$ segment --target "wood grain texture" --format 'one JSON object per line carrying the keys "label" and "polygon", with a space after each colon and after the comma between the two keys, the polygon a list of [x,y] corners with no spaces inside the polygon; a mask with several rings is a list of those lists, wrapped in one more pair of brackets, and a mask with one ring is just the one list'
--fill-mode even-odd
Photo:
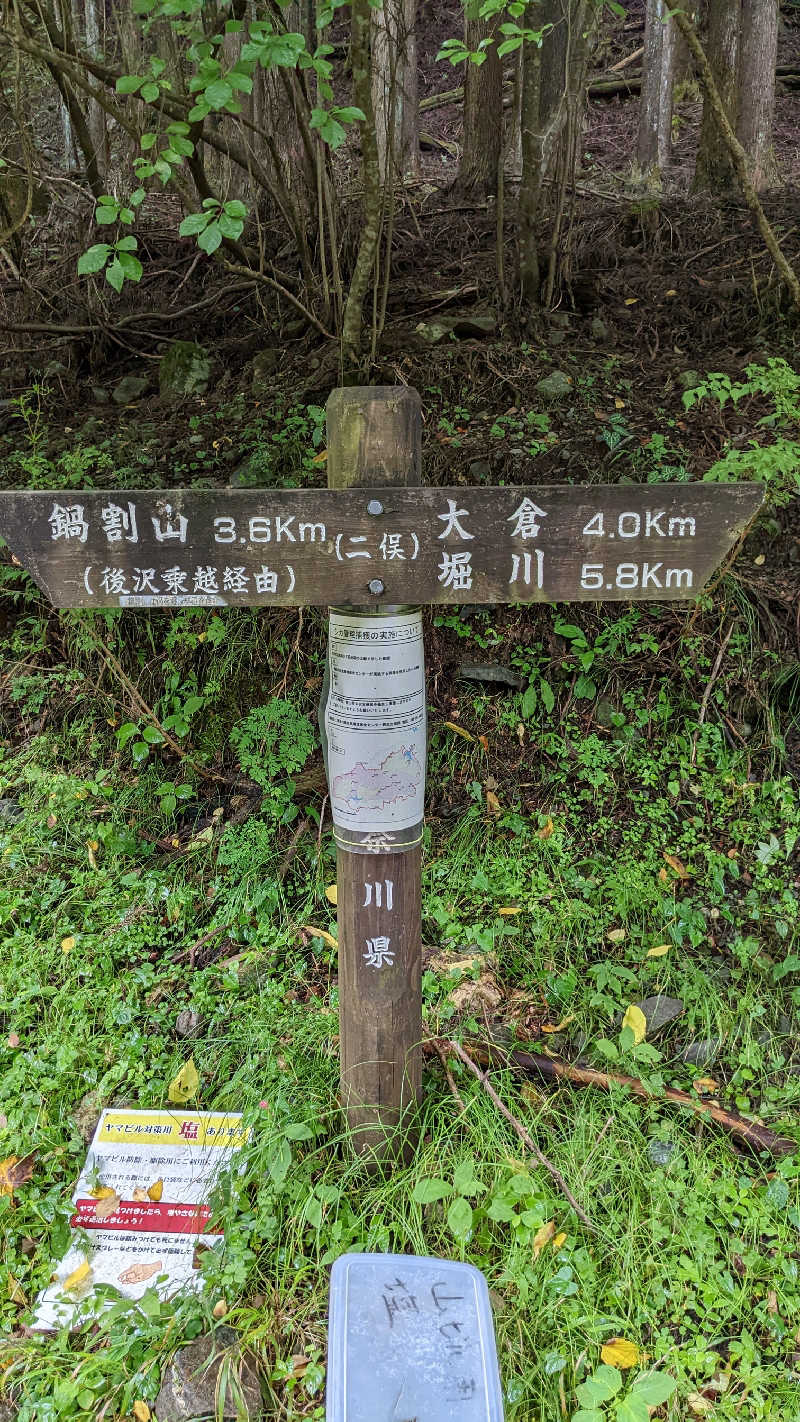
{"label": "wood grain texture", "polygon": [[[339,954],[340,1086],[342,1102],[355,1151],[376,1163],[409,1158],[415,1146],[413,1114],[421,1093],[422,1052],[421,959],[421,850],[419,846],[399,852],[364,854],[337,848],[337,911]],[[421,412],[418,394],[406,389],[371,387],[334,391],[328,403],[328,480],[336,492],[328,496],[336,500],[357,499],[362,510],[366,500],[352,491],[353,484],[407,485],[419,482],[421,467]],[[330,602],[342,604],[343,570],[342,565]],[[391,487],[381,495],[382,502],[409,493]],[[363,573],[357,601],[364,604]],[[412,508],[420,490],[409,491]],[[413,601],[395,596],[390,602]]]}
{"label": "wood grain texture", "polygon": [[[381,422],[396,423],[403,441],[419,445],[419,406],[408,391],[382,404],[371,389],[361,408],[354,404],[357,391],[335,391],[331,404],[335,417],[352,418],[354,433],[330,435],[328,490],[104,491],[0,493],[0,536],[57,607],[139,607],[281,605],[380,608],[396,604],[670,600],[695,598],[761,506],[764,490],[757,484],[690,484],[418,488],[389,486],[391,442]],[[409,454],[400,473],[406,485],[419,466],[418,452]],[[382,481],[363,490],[351,486],[359,478]]]}

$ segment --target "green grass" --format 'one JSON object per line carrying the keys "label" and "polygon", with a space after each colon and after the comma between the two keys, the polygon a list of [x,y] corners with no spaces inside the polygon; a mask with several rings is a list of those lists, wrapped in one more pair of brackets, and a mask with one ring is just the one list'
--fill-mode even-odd
{"label": "green grass", "polygon": [[[350,1157],[338,1110],[336,956],[300,926],[335,927],[324,889],[334,878],[334,851],[326,823],[318,839],[320,800],[288,785],[310,749],[303,741],[321,676],[322,622],[317,617],[282,687],[296,627],[286,616],[188,614],[139,621],[61,616],[45,632],[40,604],[21,593],[5,659],[24,665],[0,767],[0,792],[24,811],[0,825],[1,1157],[38,1150],[33,1180],[1,1203],[0,1368],[22,1422],[130,1416],[134,1401],[153,1402],[169,1352],[211,1324],[215,1303],[259,1358],[268,1416],[323,1417],[326,1269],[343,1249],[409,1251],[466,1257],[485,1271],[492,1291],[508,1422],[571,1417],[610,1337],[635,1342],[644,1368],[669,1374],[677,1390],[657,1415],[683,1419],[711,1397],[714,1418],[797,1419],[798,1153],[778,1163],[743,1153],[716,1127],[625,1093],[532,1086],[497,1067],[493,1084],[568,1183],[598,1232],[590,1235],[473,1078],[453,1063],[462,1112],[435,1057],[427,1058],[418,1147],[410,1163],[376,1179]],[[741,748],[712,713],[700,726],[696,713],[714,655],[713,618],[683,633],[678,660],[658,662],[659,624],[635,612],[586,624],[594,698],[573,697],[579,645],[567,635],[559,665],[548,666],[555,703],[455,684],[457,705],[431,709],[430,808],[424,859],[423,941],[475,961],[465,976],[493,975],[505,995],[499,1012],[540,1050],[535,1023],[569,1020],[556,1044],[569,1056],[691,1091],[694,1078],[712,1074],[724,1103],[800,1140],[795,1043],[800,998],[796,856],[800,800],[781,751],[792,708],[779,697]],[[254,1128],[244,1175],[216,1205],[226,1230],[225,1254],[207,1254],[204,1297],[162,1304],[151,1296],[74,1337],[26,1338],[18,1328],[68,1240],[69,1196],[87,1148],[79,1124],[100,1105],[163,1106],[168,1084],[191,1050],[202,1080],[197,1106],[242,1110]],[[129,715],[125,691],[97,658],[98,637],[111,646],[160,718],[183,696],[203,698],[183,736],[193,764],[154,743],[139,763],[115,735]],[[246,820],[228,827],[237,805],[201,772],[225,756],[235,773],[231,731],[244,762],[275,754],[270,783]],[[482,1014],[453,1006],[454,977],[429,965],[423,978],[427,1035],[486,1035]],[[743,670],[790,684],[787,665],[760,653],[741,618],[710,707],[727,710]],[[636,1047],[617,1021],[627,1004],[655,992],[682,998],[685,1013],[661,1035]],[[520,664],[541,677],[551,611],[508,613]],[[226,930],[191,972],[180,951],[214,927]],[[699,1068],[681,1060],[686,1042],[719,1038],[713,1062]],[[302,812],[311,822],[282,884],[275,875]],[[201,1014],[201,1036],[188,1044],[175,1033],[176,1014],[187,1006]],[[181,782],[192,794],[173,807],[158,786]],[[560,1244],[534,1248],[537,1231],[552,1221]],[[279,738],[288,734],[292,757],[283,777]],[[485,641],[492,622],[482,617],[468,635]],[[668,1163],[654,1163],[653,1142],[668,1143]],[[599,725],[593,711],[604,698],[614,713]],[[443,725],[455,713],[472,742]],[[489,776],[500,808],[486,802]]]}

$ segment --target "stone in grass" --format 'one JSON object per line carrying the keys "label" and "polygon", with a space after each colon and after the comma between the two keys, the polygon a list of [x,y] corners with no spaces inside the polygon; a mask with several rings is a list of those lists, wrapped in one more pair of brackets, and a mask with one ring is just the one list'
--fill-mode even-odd
{"label": "stone in grass", "polygon": [[[654,995],[640,1001],[635,1004],[644,1014],[647,1024],[647,1034],[648,1040],[656,1035],[671,1022],[681,1016],[685,1009],[681,1000],[659,995]],[[619,1013],[617,1019],[617,1026],[621,1025],[624,1014]]]}
{"label": "stone in grass", "polygon": [[526,685],[526,678],[520,673],[510,668],[493,664],[471,663],[464,662],[459,666],[459,676],[468,680],[479,682],[503,684],[518,689]]}
{"label": "stone in grass", "polygon": [[254,357],[251,368],[251,387],[253,395],[259,398],[274,395],[275,387],[275,373],[279,365],[280,353],[277,348],[271,347],[263,350]]}
{"label": "stone in grass", "polygon": [[648,1145],[648,1156],[652,1164],[656,1166],[663,1167],[668,1165],[676,1149],[675,1143],[659,1139],[652,1139]]}
{"label": "stone in grass", "polygon": [[194,342],[176,341],[168,349],[159,362],[159,390],[162,399],[175,400],[204,394],[207,390],[211,372],[211,359],[205,348]]}
{"label": "stone in grass", "polygon": [[2,798],[0,801],[0,823],[12,824],[21,818],[24,813],[22,806],[15,800],[8,798]]}
{"label": "stone in grass", "polygon": [[706,1039],[701,1039],[690,1043],[681,1051],[681,1061],[694,1066],[704,1066],[712,1062],[722,1049],[723,1040],[720,1036]]}
{"label": "stone in grass", "polygon": [[[239,1422],[248,1422],[262,1416],[261,1391],[252,1355],[241,1355],[238,1349],[238,1337],[232,1329],[222,1327],[197,1339],[177,1352],[166,1368],[154,1407],[157,1422],[184,1422],[188,1419],[219,1418],[235,1418]],[[228,1381],[223,1398],[217,1399],[217,1382],[223,1362],[233,1357],[240,1385],[234,1389]]]}
{"label": "stone in grass", "polygon": [[203,1027],[203,1021],[200,1015],[195,1009],[185,1008],[178,1015],[176,1021],[176,1034],[183,1038],[196,1038],[201,1034]]}
{"label": "stone in grass", "polygon": [[541,395],[551,399],[562,399],[573,393],[573,383],[571,377],[559,370],[555,370],[549,375],[539,380],[535,388]]}
{"label": "stone in grass", "polygon": [[111,398],[116,405],[126,405],[140,398],[147,389],[150,383],[149,375],[140,375],[130,374],[123,377],[113,391]]}

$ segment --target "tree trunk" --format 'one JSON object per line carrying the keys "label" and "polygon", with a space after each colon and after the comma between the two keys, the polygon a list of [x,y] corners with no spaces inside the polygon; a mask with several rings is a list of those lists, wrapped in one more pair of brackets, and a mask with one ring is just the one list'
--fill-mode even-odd
{"label": "tree trunk", "polygon": [[[110,159],[106,112],[94,99],[87,102],[87,121],[92,140],[99,173],[105,182],[107,177]],[[85,0],[85,33],[87,50],[92,57],[98,59],[103,58],[103,38],[101,34],[98,0]]]}
{"label": "tree trunk", "polygon": [[418,110],[418,76],[416,20],[417,0],[383,0],[381,7],[373,11],[372,54],[372,92],[381,180],[392,170],[398,174],[416,176],[419,171]]}
{"label": "tree trunk", "polygon": [[456,184],[459,190],[482,198],[495,191],[503,134],[502,62],[496,53],[500,37],[497,33],[501,15],[487,21],[478,17],[476,0],[468,0],[465,16],[465,43],[471,52],[477,52],[482,40],[494,39],[484,50],[486,57],[481,65],[467,60],[465,72],[463,119],[463,147]]}
{"label": "tree trunk", "polygon": [[677,28],[667,17],[671,7],[663,0],[647,0],[641,97],[640,101],[637,158],[640,171],[646,176],[663,174],[670,164],[672,139],[673,91],[677,76],[681,36]]}
{"label": "tree trunk", "polygon": [[772,140],[779,17],[779,0],[742,0],[742,26],[739,71],[739,109],[736,134],[748,157],[754,187],[759,191],[775,183],[778,175]]}
{"label": "tree trunk", "polygon": [[351,371],[357,366],[361,348],[363,303],[367,293],[375,264],[380,234],[382,207],[382,191],[372,97],[370,54],[371,7],[368,0],[351,0],[351,53],[353,102],[367,117],[360,127],[361,139],[363,186],[363,224],[355,263],[345,306],[342,327],[342,341],[344,361]]}
{"label": "tree trunk", "polygon": [[[713,77],[727,117],[735,130],[737,122],[739,62],[742,0],[710,0],[706,51]],[[735,186],[735,175],[728,148],[724,141],[711,106],[706,98],[703,107],[703,115],[694,181],[694,189],[725,193]]]}

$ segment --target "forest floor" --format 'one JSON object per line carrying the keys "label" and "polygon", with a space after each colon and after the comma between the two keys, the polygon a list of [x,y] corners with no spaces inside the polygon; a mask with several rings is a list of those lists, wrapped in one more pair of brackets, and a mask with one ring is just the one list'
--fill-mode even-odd
{"label": "forest floor", "polygon": [[[454,200],[429,161],[423,184],[398,201],[390,313],[371,379],[417,386],[424,402],[424,474],[427,483],[656,482],[704,478],[720,461],[766,484],[767,507],[733,565],[698,604],[439,610],[426,615],[430,748],[423,896],[425,1037],[494,1039],[647,1081],[652,1101],[621,1088],[547,1087],[498,1064],[491,1076],[504,1101],[553,1160],[597,1231],[590,1233],[464,1069],[427,1055],[419,1150],[385,1179],[366,1176],[344,1150],[338,1108],[336,951],[317,929],[335,937],[335,860],[314,714],[325,660],[322,610],[54,613],[7,556],[2,564],[0,810],[0,1159],[36,1152],[31,1178],[0,1194],[0,1406],[24,1422],[148,1416],[168,1354],[224,1316],[257,1359],[268,1417],[323,1417],[327,1267],[346,1248],[466,1257],[490,1280],[508,1422],[551,1422],[586,1407],[604,1343],[621,1336],[636,1347],[618,1392],[585,1416],[636,1420],[635,1375],[656,1368],[677,1384],[658,1417],[797,1421],[800,1365],[800,1057],[797,1044],[800,1001],[800,524],[795,481],[800,445],[796,333],[746,211],[669,193],[658,203],[627,191],[620,167],[632,130],[632,103],[594,104],[559,307],[528,322],[493,306],[495,210]],[[0,437],[0,488],[322,486],[325,481],[323,405],[340,375],[332,346],[195,260],[195,248],[155,233],[136,304],[115,306],[101,333],[52,335],[33,377],[30,320],[0,374],[10,405]],[[74,1336],[29,1336],[30,1307],[66,1248],[72,1189],[101,1106],[163,1107],[169,1083],[191,1054],[201,1078],[195,1105],[243,1112],[254,1133],[241,1180],[214,1204],[227,1244],[203,1254],[204,1295],[116,1310]],[[155,395],[159,354],[174,337],[202,340],[215,360],[208,394],[175,408]],[[666,1086],[721,1104],[799,1144],[777,1159],[661,1098]],[[72,258],[57,258],[41,276],[41,324],[69,325]],[[764,202],[790,258],[800,258],[797,195],[787,187]],[[419,323],[496,312],[495,333],[431,341]],[[683,398],[718,371],[744,388],[729,400]],[[151,384],[126,405],[108,398],[126,373],[146,374]],[[645,1002],[648,1038],[635,1046],[620,1014]],[[253,386],[252,358],[274,352],[270,390]],[[561,397],[542,396],[537,383],[558,369],[569,379]],[[154,731],[176,716],[180,757]],[[280,735],[253,708],[276,705]]]}

